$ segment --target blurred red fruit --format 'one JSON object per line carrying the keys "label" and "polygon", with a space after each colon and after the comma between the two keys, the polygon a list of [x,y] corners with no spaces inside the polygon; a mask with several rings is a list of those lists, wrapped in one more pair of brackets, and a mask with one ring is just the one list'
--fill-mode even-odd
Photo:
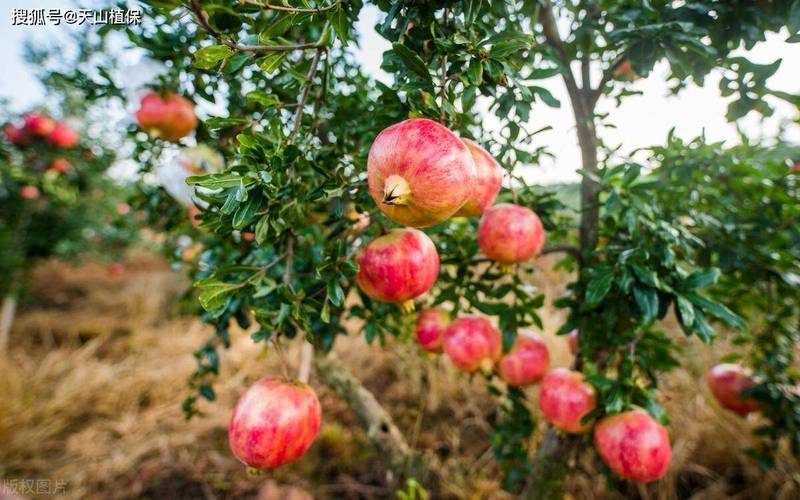
{"label": "blurred red fruit", "polygon": [[493,204],[501,187],[503,175],[503,169],[499,164],[483,147],[468,139],[463,139],[474,161],[476,168],[476,176],[472,194],[465,204],[460,208],[456,214],[458,216],[472,217],[479,216],[489,207]]}
{"label": "blurred red fruit", "polygon": [[116,210],[119,216],[124,216],[128,214],[129,214],[131,210],[130,206],[126,203],[121,203],[116,205]]}
{"label": "blurred red fruit", "polygon": [[526,261],[538,255],[545,243],[545,232],[539,217],[530,209],[517,205],[505,203],[491,207],[485,211],[479,225],[477,236],[479,245],[484,254],[490,259],[503,264],[512,264]]}
{"label": "blurred red fruit", "polygon": [[594,387],[584,381],[583,373],[562,368],[556,368],[547,373],[541,381],[539,396],[539,408],[546,419],[557,428],[565,432],[577,434],[587,432],[591,427],[592,423],[581,424],[582,419],[596,407],[596,396]]}
{"label": "blurred red fruit", "polygon": [[31,139],[30,137],[23,128],[17,127],[11,124],[7,124],[4,128],[4,131],[8,140],[13,144],[17,146],[25,146],[31,143]]}
{"label": "blurred red fruit", "polygon": [[25,185],[20,188],[19,193],[22,198],[28,200],[34,200],[39,198],[40,194],[39,189],[35,186],[29,185]]}
{"label": "blurred red fruit", "polygon": [[49,166],[49,170],[57,172],[61,174],[67,174],[72,168],[71,164],[67,160],[63,158],[56,158]]}
{"label": "blurred red fruit", "polygon": [[253,232],[243,232],[242,235],[242,240],[246,242],[251,242],[255,240],[255,233]]}
{"label": "blurred red fruit", "polygon": [[59,147],[66,148],[74,147],[78,143],[79,137],[78,133],[68,126],[62,123],[57,123],[54,128],[47,137],[49,142]]}
{"label": "blurred red fruit", "polygon": [[246,390],[235,406],[229,425],[228,433],[230,446],[235,456],[247,466],[259,469],[272,469],[296,460],[306,453],[318,433],[321,422],[321,409],[319,401],[313,389],[303,383],[287,381],[274,377],[265,377]]}
{"label": "blurred red fruit", "polygon": [[56,125],[55,121],[45,115],[38,113],[31,113],[24,117],[25,124],[24,127],[28,133],[39,136],[47,136],[53,131]]}
{"label": "blurred red fruit", "polygon": [[455,365],[464,372],[472,372],[480,369],[485,373],[489,373],[495,361],[500,358],[502,351],[502,339],[500,333],[487,318],[475,315],[467,315],[458,318],[451,323],[445,331],[443,345],[444,351]]}
{"label": "blurred red fruit", "polygon": [[594,445],[604,462],[617,474],[626,479],[636,482],[650,482],[664,477],[671,460],[671,447],[667,430],[648,414],[640,410],[634,410],[607,417],[597,424],[594,434]]}
{"label": "blurred red fruit", "polygon": [[142,98],[139,109],[136,114],[137,122],[142,129],[153,137],[168,141],[175,142],[188,135],[197,127],[197,121],[193,103],[187,99],[177,94],[167,94],[163,96],[151,92]]}
{"label": "blurred red fruit", "polygon": [[122,263],[114,262],[108,266],[107,271],[110,276],[116,278],[123,276],[125,273],[125,267]]}
{"label": "blurred red fruit", "polygon": [[707,383],[714,396],[721,405],[726,408],[741,415],[745,415],[759,409],[759,404],[757,400],[751,398],[745,399],[741,394],[742,391],[756,384],[756,382],[750,375],[746,369],[739,365],[733,364],[722,364],[714,366],[708,373],[707,378]]}
{"label": "blurred red fruit", "polygon": [[428,351],[438,353],[442,352],[443,339],[444,333],[450,321],[449,314],[446,310],[438,307],[434,307],[420,312],[417,319],[415,332],[417,341],[422,348]]}
{"label": "blurred red fruit", "polygon": [[511,386],[526,386],[537,382],[546,374],[549,363],[549,353],[546,345],[542,339],[533,332],[520,331],[510,352],[502,357],[498,364],[498,375]]}

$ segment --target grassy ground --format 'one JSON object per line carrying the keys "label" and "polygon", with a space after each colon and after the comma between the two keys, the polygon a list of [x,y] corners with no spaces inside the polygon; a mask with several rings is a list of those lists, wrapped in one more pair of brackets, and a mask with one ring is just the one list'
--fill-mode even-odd
{"label": "grassy ground", "polygon": [[[305,458],[270,475],[250,478],[227,449],[226,427],[230,409],[245,386],[263,375],[280,372],[275,356],[250,342],[248,331],[232,331],[233,348],[223,355],[216,403],[203,405],[204,416],[185,422],[180,407],[194,363],[191,353],[212,333],[195,319],[177,315],[176,300],[188,284],[161,261],[144,253],[131,256],[122,275],[96,263],[73,268],[54,262],[41,267],[33,278],[35,303],[22,311],[12,334],[12,350],[0,362],[0,485],[23,479],[61,480],[68,498],[252,498],[288,500],[314,498],[393,498],[384,467],[348,408],[312,376],[323,405],[324,423],[319,439]],[[432,467],[427,483],[432,498],[500,499],[509,497],[499,489],[497,469],[489,446],[490,424],[498,408],[480,380],[462,376],[444,359],[424,355],[406,340],[391,340],[386,347],[367,346],[355,331],[337,343],[336,350],[388,409],[411,442],[425,454]],[[720,409],[712,400],[702,380],[706,369],[727,351],[725,341],[710,349],[679,337],[684,367],[663,381],[664,402],[672,419],[673,462],[666,479],[646,487],[633,487],[621,494],[611,494],[590,452],[577,461],[570,487],[571,498],[800,498],[800,466],[783,454],[776,469],[765,474],[740,450],[752,444],[748,431],[759,422],[755,415],[744,420]],[[563,312],[545,305],[545,337],[555,366],[566,366],[572,361],[564,340],[552,335],[563,319]],[[548,261],[533,279],[550,299],[557,297],[569,276],[552,270]],[[299,347],[292,344],[286,352],[292,368],[299,362]],[[678,331],[673,322],[665,323],[667,331]],[[531,388],[531,405],[535,405],[536,388]]]}

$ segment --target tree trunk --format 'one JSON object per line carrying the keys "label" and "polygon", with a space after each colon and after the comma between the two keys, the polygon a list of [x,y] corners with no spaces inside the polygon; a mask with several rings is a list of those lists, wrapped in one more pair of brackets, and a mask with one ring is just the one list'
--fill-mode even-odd
{"label": "tree trunk", "polygon": [[327,355],[317,354],[315,358],[315,365],[317,373],[327,386],[345,401],[359,419],[366,430],[368,437],[380,452],[386,462],[390,472],[389,483],[396,486],[404,477],[413,477],[419,480],[424,480],[425,468],[421,457],[411,449],[400,430],[396,427],[391,416],[380,404],[371,392],[362,385],[346,368],[333,353]]}
{"label": "tree trunk", "polygon": [[[582,213],[579,238],[581,252],[586,259],[596,247],[598,239],[599,213],[599,184],[587,176],[583,176],[581,183],[581,209]],[[597,148],[597,139],[593,116],[594,109],[585,110],[587,114],[583,116],[576,108],[576,124],[582,160],[582,170],[596,175],[598,171]]]}
{"label": "tree trunk", "polygon": [[13,292],[9,292],[4,298],[0,312],[0,354],[5,353],[9,345],[11,328],[14,320],[17,303],[17,295]]}
{"label": "tree trunk", "polygon": [[519,497],[532,500],[554,500],[564,498],[565,494],[565,484],[569,470],[570,446],[572,438],[560,435],[551,427],[545,434],[537,449],[533,470],[525,488]]}

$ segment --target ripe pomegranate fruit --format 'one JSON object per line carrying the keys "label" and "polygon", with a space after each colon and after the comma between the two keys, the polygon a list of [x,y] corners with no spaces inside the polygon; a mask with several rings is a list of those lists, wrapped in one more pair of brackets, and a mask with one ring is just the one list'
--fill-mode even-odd
{"label": "ripe pomegranate fruit", "polygon": [[28,133],[39,136],[46,136],[54,130],[56,123],[49,117],[40,113],[32,113],[25,116],[24,119],[25,124],[24,127]]}
{"label": "ripe pomegranate fruit", "polygon": [[241,233],[242,240],[245,242],[253,242],[255,239],[255,233],[253,232],[245,232]]}
{"label": "ripe pomegranate fruit", "polygon": [[70,148],[78,144],[79,136],[77,132],[65,124],[61,123],[56,123],[52,131],[48,134],[47,139],[53,145],[63,148]]}
{"label": "ripe pomegranate fruit", "polygon": [[139,109],[136,114],[137,122],[142,129],[153,137],[159,138],[168,141],[175,142],[188,135],[196,128],[197,124],[193,103],[187,99],[177,94],[170,94],[160,95],[156,93],[149,93],[142,98]]}
{"label": "ripe pomegranate fruit", "polygon": [[443,342],[444,351],[458,368],[466,372],[473,372],[479,369],[485,373],[490,372],[495,361],[499,359],[502,353],[502,339],[499,330],[486,318],[476,315],[467,315],[455,319],[445,330]]}
{"label": "ripe pomegranate fruit", "polygon": [[736,364],[720,364],[713,367],[707,374],[707,383],[714,396],[723,407],[741,415],[745,415],[759,409],[759,404],[757,400],[750,398],[745,399],[741,394],[741,392],[757,383],[744,367]]}
{"label": "ripe pomegranate fruit", "polygon": [[617,474],[626,479],[636,482],[649,482],[661,478],[667,471],[671,458],[671,448],[667,429],[642,410],[634,410],[607,417],[601,420],[597,425],[594,432],[594,445],[604,462]]}
{"label": "ripe pomegranate fruit", "polygon": [[417,341],[422,348],[430,352],[438,353],[442,353],[443,338],[445,330],[450,322],[449,313],[445,310],[439,307],[434,307],[420,312],[417,319],[415,332]]}
{"label": "ripe pomegranate fruit", "polygon": [[129,204],[125,203],[120,203],[116,205],[116,210],[117,214],[121,216],[125,216],[129,214],[131,210],[131,208]]}
{"label": "ripe pomegranate fruit", "polygon": [[368,183],[370,194],[380,209],[392,220],[405,226],[426,227],[442,222],[455,214],[468,200],[472,194],[476,175],[475,164],[465,144],[452,132],[438,123],[427,119],[409,119],[386,128],[377,136],[370,149],[368,159]]}
{"label": "ripe pomegranate fruit", "polygon": [[635,71],[629,59],[623,59],[617,66],[613,68],[613,75],[615,78],[627,81],[632,82],[640,78],[640,77]]}
{"label": "ripe pomegranate fruit", "polygon": [[505,265],[509,265],[526,261],[538,255],[545,243],[545,232],[539,217],[530,209],[517,205],[504,203],[490,208],[485,211],[480,221],[477,236],[479,246],[485,255],[490,259]]}
{"label": "ripe pomegranate fruit", "polygon": [[40,194],[39,189],[35,186],[30,185],[26,185],[19,188],[19,193],[22,198],[28,200],[34,200],[39,198]]}
{"label": "ripe pomegranate fruit", "polygon": [[469,217],[480,216],[486,209],[492,205],[501,187],[503,176],[503,169],[499,164],[483,147],[468,139],[463,139],[473,159],[476,169],[476,177],[473,189],[473,193],[455,215]]}
{"label": "ripe pomegranate fruit", "polygon": [[25,146],[31,143],[31,137],[27,134],[26,130],[20,127],[17,127],[11,124],[7,124],[4,128],[4,131],[7,138],[11,143],[17,146]]}
{"label": "ripe pomegranate fruit", "polygon": [[575,329],[570,332],[567,336],[567,339],[570,350],[573,354],[577,353],[579,349],[579,330]]}
{"label": "ripe pomegranate fruit", "polygon": [[424,232],[412,228],[394,229],[387,234],[375,239],[360,249],[355,259],[359,267],[356,283],[365,294],[378,301],[396,303],[405,312],[410,312],[414,307],[413,299],[429,290],[437,279],[440,264],[437,250],[433,242]]}
{"label": "ripe pomegranate fruit", "polygon": [[510,352],[502,357],[498,364],[498,375],[511,386],[526,386],[537,382],[546,374],[549,363],[549,355],[547,347],[541,337],[530,331],[520,331]]}
{"label": "ripe pomegranate fruit", "polygon": [[272,469],[296,460],[306,453],[313,442],[319,430],[321,422],[321,407],[316,394],[312,388],[300,382],[284,380],[276,377],[265,377],[249,387],[237,402],[230,421],[228,434],[230,447],[236,457],[247,466],[258,469]]}
{"label": "ripe pomegranate fruit", "polygon": [[584,424],[580,423],[583,417],[592,411],[596,405],[596,395],[594,387],[584,381],[583,373],[562,368],[556,368],[547,373],[541,381],[539,393],[539,408],[546,419],[556,427],[565,432],[577,434],[587,432],[591,427],[591,422]]}
{"label": "ripe pomegranate fruit", "polygon": [[57,158],[51,162],[48,168],[50,170],[57,172],[61,174],[66,174],[70,171],[72,167],[70,163],[66,159],[62,158]]}

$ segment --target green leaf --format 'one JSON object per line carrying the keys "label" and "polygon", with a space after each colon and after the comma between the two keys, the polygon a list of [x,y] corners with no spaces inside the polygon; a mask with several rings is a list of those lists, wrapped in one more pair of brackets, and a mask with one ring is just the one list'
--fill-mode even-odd
{"label": "green leaf", "polygon": [[791,35],[800,32],[800,0],[794,0],[789,9],[788,14],[787,26]]}
{"label": "green leaf", "polygon": [[202,307],[207,310],[213,310],[222,307],[230,296],[230,295],[243,286],[240,284],[232,284],[223,282],[214,278],[209,278],[195,282],[195,286],[201,290],[199,298]]}
{"label": "green leaf", "polygon": [[633,294],[638,307],[643,317],[643,323],[647,324],[654,320],[658,314],[659,306],[659,300],[657,291],[654,288],[634,286],[633,289]]}
{"label": "green leaf", "polygon": [[691,331],[692,328],[695,321],[695,312],[694,307],[691,302],[682,296],[678,295],[676,298],[676,304],[681,322],[687,332]]}
{"label": "green leaf", "polygon": [[423,60],[413,51],[399,43],[395,42],[392,46],[394,51],[402,60],[408,69],[409,69],[420,76],[428,82],[432,83],[432,79],[427,67]]}
{"label": "green leaf", "polygon": [[204,69],[210,69],[216,66],[221,61],[229,57],[234,54],[234,50],[225,45],[213,45],[199,49],[194,55],[194,66]]}
{"label": "green leaf", "polygon": [[262,58],[257,61],[257,65],[264,71],[268,74],[272,74],[279,69],[281,64],[286,57],[287,53],[285,52],[277,52],[268,55]]}
{"label": "green leaf", "polygon": [[695,294],[687,294],[686,296],[689,301],[696,306],[712,316],[713,316],[730,326],[739,329],[743,329],[745,326],[744,321],[737,315],[725,306],[708,298]]}
{"label": "green leaf", "polygon": [[587,306],[592,307],[600,303],[610,290],[613,282],[614,276],[612,269],[605,267],[607,268],[600,268],[593,278],[589,283],[587,287],[586,298]]}
{"label": "green leaf", "polygon": [[481,85],[483,81],[483,66],[481,60],[478,58],[474,58],[470,61],[467,73],[467,78],[470,84],[477,86]]}
{"label": "green leaf", "polygon": [[686,289],[702,289],[707,287],[716,283],[720,275],[719,269],[715,268],[710,268],[700,271],[694,272],[686,279],[685,283]]}
{"label": "green leaf", "polygon": [[186,182],[191,185],[196,185],[210,189],[221,189],[225,188],[236,187],[241,184],[248,185],[252,184],[255,181],[251,178],[232,173],[223,173],[219,174],[211,174],[200,176],[191,176],[186,179]]}

